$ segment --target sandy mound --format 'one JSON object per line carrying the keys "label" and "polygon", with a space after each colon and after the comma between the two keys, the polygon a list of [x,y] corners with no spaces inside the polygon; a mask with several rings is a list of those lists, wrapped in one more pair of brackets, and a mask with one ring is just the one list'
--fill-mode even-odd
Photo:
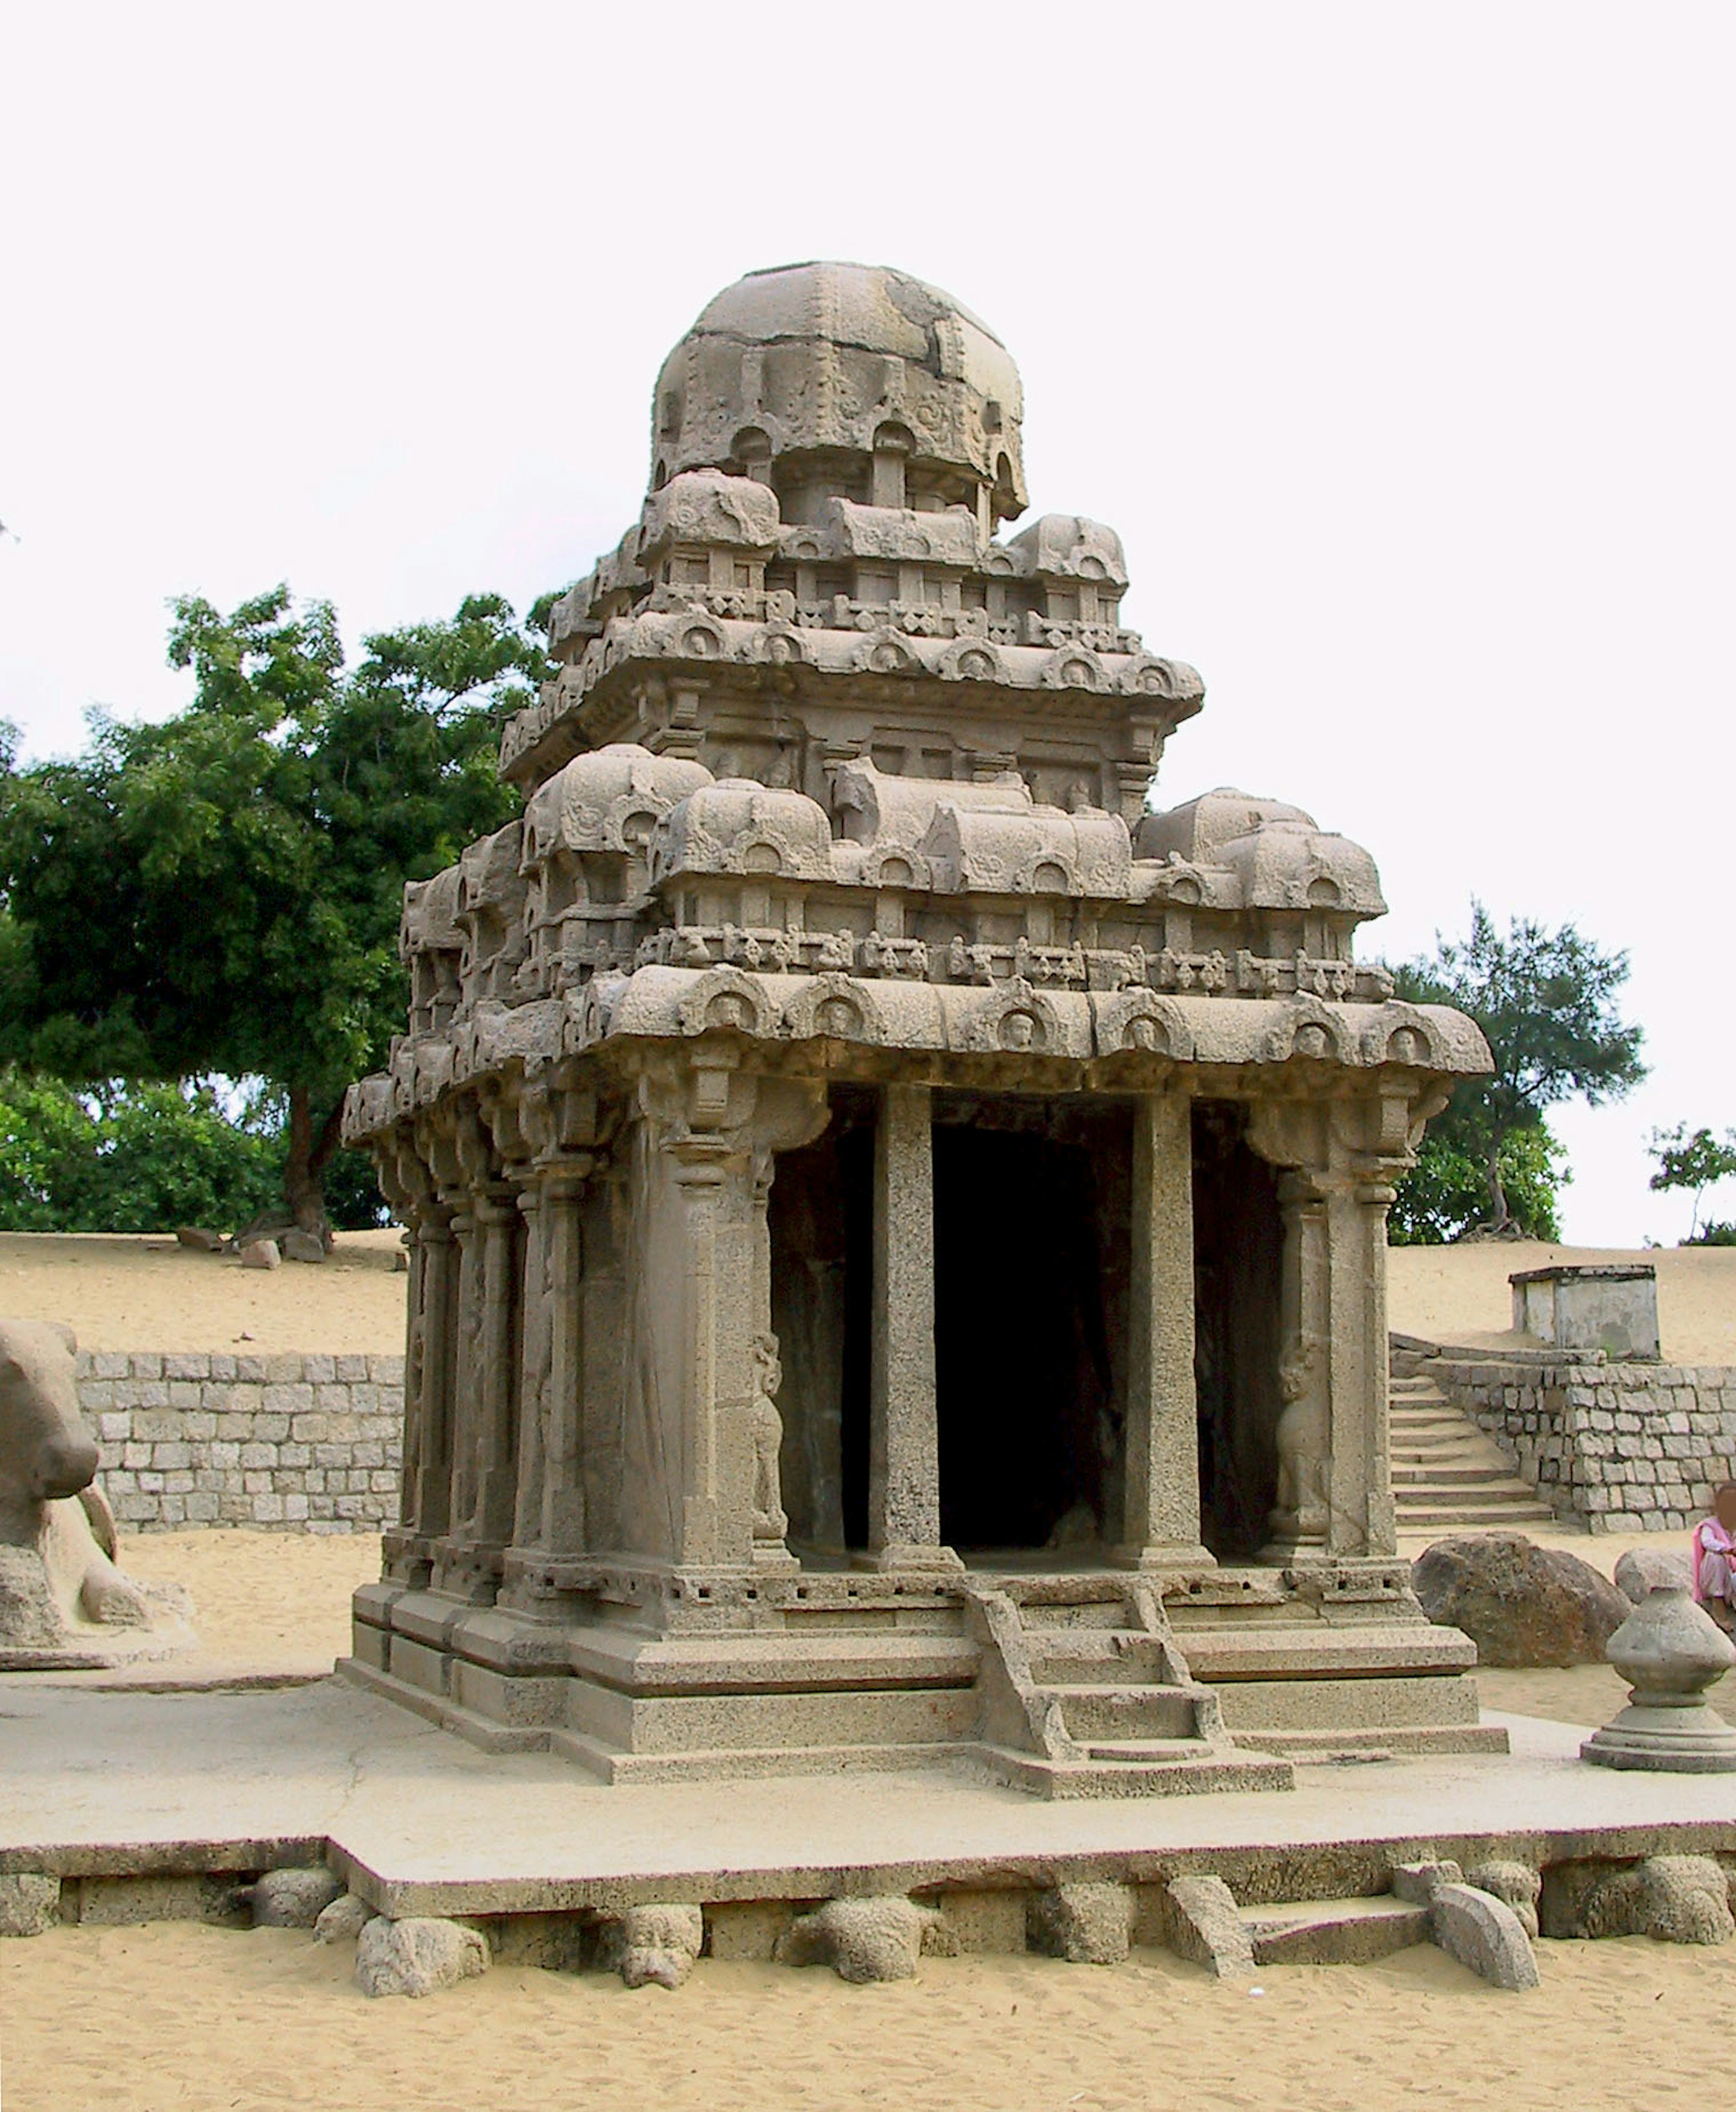
{"label": "sandy mound", "polygon": [[1707,2037],[1736,1994],[1736,1950],[1685,1950],[1642,1938],[1538,1946],[1543,1991],[1523,1999],[1499,1995],[1429,1946],[1365,1967],[1265,1969],[1251,1991],[1153,1951],[1109,1969],[1026,1956],[925,1960],[915,1982],[852,1988],[825,1971],[702,1961],[682,1991],[628,1991],[613,1978],[501,1968],[427,2002],[367,2002],[352,1986],[348,1949],[316,1946],[306,1932],[165,1924],[134,1929],[64,1929],[0,1947],[7,2112],[123,2103],[133,2112],[308,2105],[339,2112],[398,2104],[421,2112],[501,2112],[539,2101],[619,2112],[901,2107],[910,2112],[1141,2112],[1175,2105],[1213,2112],[1281,2112],[1352,2105],[1470,2112],[1493,2104],[1609,2112],[1704,2095]]}
{"label": "sandy mound", "polygon": [[[334,1255],[320,1268],[289,1264],[273,1274],[243,1270],[236,1259],[198,1254],[160,1236],[0,1234],[0,1314],[63,1321],[91,1348],[398,1353],[403,1346],[407,1277],[392,1272],[402,1235],[390,1230],[341,1236]],[[1464,1246],[1393,1249],[1389,1265],[1389,1322],[1397,1331],[1485,1347],[1512,1343],[1509,1274],[1553,1260],[1586,1263],[1644,1259],[1656,1266],[1665,1355],[1684,1363],[1736,1363],[1736,1249],[1666,1249],[1640,1253],[1496,1242]]]}
{"label": "sandy mound", "polygon": [[170,1236],[0,1234],[0,1312],[7,1317],[52,1320],[70,1325],[88,1349],[401,1354],[404,1345],[407,1276],[393,1272],[402,1235],[391,1229],[340,1235],[334,1252],[321,1266],[287,1263],[272,1273],[243,1268],[238,1259],[181,1248]]}
{"label": "sandy mound", "polygon": [[1736,1248],[1670,1248],[1642,1250],[1571,1248],[1534,1242],[1489,1241],[1456,1246],[1393,1248],[1388,1257],[1388,1322],[1393,1330],[1442,1342],[1490,1347],[1522,1344],[1525,1339],[1511,1333],[1511,1274],[1556,1263],[1588,1265],[1632,1262],[1651,1263],[1656,1270],[1661,1347],[1666,1359],[1684,1365],[1736,1364]]}

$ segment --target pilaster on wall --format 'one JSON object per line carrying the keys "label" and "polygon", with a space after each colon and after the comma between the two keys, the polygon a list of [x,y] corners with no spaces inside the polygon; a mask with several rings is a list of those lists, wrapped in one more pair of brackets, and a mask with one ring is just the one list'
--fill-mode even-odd
{"label": "pilaster on wall", "polygon": [[1252,1149],[1284,1172],[1279,1192],[1284,1231],[1282,1388],[1285,1404],[1278,1427],[1279,1485],[1268,1556],[1294,1561],[1316,1556],[1384,1556],[1397,1548],[1391,1489],[1385,1304],[1386,1222],[1393,1176],[1408,1163],[1421,1130],[1417,1110],[1403,1094],[1385,1093],[1360,1100],[1256,1102],[1247,1132]]}
{"label": "pilaster on wall", "polygon": [[708,1044],[685,1057],[652,1063],[640,1077],[631,1159],[633,1245],[627,1259],[629,1330],[624,1423],[623,1529],[629,1545],[683,1567],[748,1566],[757,1559],[755,1418],[770,1327],[769,1243],[765,1204],[777,1153],[812,1141],[829,1117],[823,1082],[760,1077],[738,1070],[733,1050]]}

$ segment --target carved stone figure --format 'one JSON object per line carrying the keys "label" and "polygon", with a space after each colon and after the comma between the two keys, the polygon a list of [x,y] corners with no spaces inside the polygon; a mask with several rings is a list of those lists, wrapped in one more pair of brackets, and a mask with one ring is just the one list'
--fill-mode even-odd
{"label": "carved stone figure", "polygon": [[1283,1787],[1289,1752],[1318,1743],[1477,1750],[1506,1736],[1479,1723],[1470,1643],[1426,1623],[1396,1551],[1387,1440],[1384,1214],[1429,1117],[1488,1057],[1475,1025],[1445,1008],[1395,1003],[1391,975],[1355,958],[1358,928],[1386,908],[1372,858],[1294,806],[1225,788],[1152,812],[1166,744],[1203,705],[1200,676],[1126,627],[1121,539],[1075,510],[1025,521],[1021,383],[996,333],[948,294],[888,268],[817,261],[752,274],[711,301],[664,363],[655,388],[648,490],[626,533],[551,612],[552,681],[503,730],[500,763],[525,813],[406,894],[411,1014],[388,1070],[352,1090],[345,1134],[379,1160],[412,1247],[403,1505],[377,1582],[356,1595],[352,1678],[406,1704],[552,1749],[610,1780],[959,1759],[1048,1796]]}
{"label": "carved stone figure", "polygon": [[143,1655],[164,1655],[192,1643],[184,1592],[129,1577],[116,1567],[116,1523],[107,1500],[93,1485],[99,1455],[79,1412],[74,1342],[69,1331],[48,1322],[0,1321],[0,1670],[110,1664]]}
{"label": "carved stone figure", "polygon": [[1324,1547],[1329,1519],[1331,1466],[1329,1410],[1321,1370],[1323,1345],[1317,1336],[1307,1333],[1297,1339],[1279,1365],[1279,1388],[1283,1404],[1275,1428],[1279,1495],[1270,1518],[1274,1542]]}
{"label": "carved stone figure", "polygon": [[775,1401],[782,1381],[777,1338],[768,1332],[756,1336],[752,1349],[756,1388],[752,1409],[754,1453],[753,1535],[756,1541],[782,1545],[788,1530],[788,1519],[779,1500],[779,1456],[784,1427]]}

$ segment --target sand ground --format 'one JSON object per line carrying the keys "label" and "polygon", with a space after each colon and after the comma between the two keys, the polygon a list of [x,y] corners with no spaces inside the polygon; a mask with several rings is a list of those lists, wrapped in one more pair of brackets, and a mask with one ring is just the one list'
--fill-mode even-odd
{"label": "sand ground", "polygon": [[846,2107],[949,2112],[1385,2112],[1386,2108],[1614,2112],[1702,2102],[1736,1992],[1736,1947],[1690,1951],[1640,1939],[1539,1945],[1543,1990],[1521,1997],[1496,1992],[1429,1946],[1365,1968],[1271,1967],[1250,1988],[1218,1985],[1199,1969],[1153,1951],[1109,1969],[1024,1956],[925,1960],[916,1982],[855,1988],[826,1972],[702,1960],[684,1990],[629,1991],[611,1978],[503,1968],[425,2002],[368,2002],[352,1988],[348,1952],[315,1946],[307,1934],[168,1924],[136,1929],[68,1929],[0,1947],[0,2048],[7,2112],[106,2105],[134,2112],[223,2112],[303,2105],[337,2112],[398,2105],[420,2112],[846,2112]]}
{"label": "sand ground", "polygon": [[[0,1314],[61,1321],[89,1348],[391,1353],[402,1350],[406,1278],[391,1268],[402,1235],[390,1230],[341,1236],[329,1262],[317,1268],[289,1263],[270,1274],[243,1269],[236,1258],[200,1254],[159,1236],[0,1234]],[[1389,1322],[1396,1331],[1482,1346],[1511,1343],[1510,1273],[1552,1262],[1650,1261],[1656,1267],[1664,1354],[1683,1363],[1736,1363],[1736,1249],[1665,1249],[1641,1251],[1554,1247],[1531,1242],[1490,1242],[1457,1247],[1393,1249],[1389,1262]]]}
{"label": "sand ground", "polygon": [[0,1313],[10,1318],[54,1320],[70,1327],[86,1349],[232,1352],[402,1353],[407,1277],[393,1270],[402,1235],[390,1229],[341,1235],[326,1262],[317,1266],[286,1263],[273,1272],[244,1268],[238,1258],[182,1248],[171,1236],[0,1234]]}
{"label": "sand ground", "polygon": [[[1637,1940],[1538,1946],[1544,1989],[1531,1997],[1500,1996],[1428,1947],[1368,1968],[1270,1968],[1252,1991],[1222,1987],[1165,1954],[1140,1953],[1120,1969],[1072,1968],[1034,1957],[925,1960],[915,1983],[855,1990],[825,1973],[702,1960],[684,1991],[627,1992],[614,1978],[502,1969],[425,2004],[366,2003],[350,1982],[350,1958],[295,1932],[165,1924],[133,1929],[69,1928],[0,1947],[0,2101],[9,2112],[101,2104],[133,2112],[316,2105],[335,2112],[394,2104],[422,2112],[490,2112],[524,2105],[620,2112],[896,2107],[921,2112],[1382,2112],[1388,2105],[1622,2112],[1703,2098],[1723,2018],[1736,2000],[1736,1948],[1695,1952]],[[404,1279],[389,1273],[395,1233],[348,1238],[329,1265],[261,1276],[157,1240],[0,1238],[0,1310],[69,1321],[91,1347],[385,1350],[400,1345]],[[144,1536],[125,1543],[127,1566],[191,1588],[202,1648],[172,1668],[194,1676],[320,1671],[347,1647],[348,1593],[379,1564],[374,1536],[316,1538],[225,1529]],[[1394,1254],[1392,1324],[1456,1340],[1498,1337],[1507,1321],[1507,1274],[1552,1250],[1507,1245]],[[1689,1362],[1736,1362],[1736,1254],[1658,1254],[1666,1354]],[[1594,1726],[1625,1699],[1608,1668],[1480,1674],[1485,1706]],[[1558,1532],[1535,1535],[1609,1571],[1629,1540]]]}
{"label": "sand ground", "polygon": [[1494,1347],[1524,1340],[1511,1333],[1511,1274],[1558,1263],[1584,1265],[1637,1262],[1653,1264],[1656,1273],[1661,1349],[1666,1360],[1688,1365],[1736,1363],[1736,1248],[1589,1249],[1497,1240],[1445,1247],[1404,1247],[1388,1249],[1388,1321],[1393,1329],[1438,1341]]}

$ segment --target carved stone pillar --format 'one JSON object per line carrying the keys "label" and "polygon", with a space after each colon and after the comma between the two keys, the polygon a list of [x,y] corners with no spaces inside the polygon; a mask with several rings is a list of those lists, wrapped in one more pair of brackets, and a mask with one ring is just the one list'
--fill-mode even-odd
{"label": "carved stone pillar", "polygon": [[873,1208],[874,1313],[871,1355],[868,1535],[872,1560],[880,1568],[962,1567],[954,1552],[941,1545],[934,1325],[934,1258],[931,1095],[926,1086],[893,1084],[882,1092],[875,1135]]}
{"label": "carved stone pillar", "polygon": [[516,1190],[505,1183],[477,1196],[473,1212],[482,1236],[477,1449],[471,1534],[479,1545],[504,1548],[511,1540],[516,1507],[517,1349],[520,1218],[516,1205]]}
{"label": "carved stone pillar", "polygon": [[375,1153],[379,1183],[394,1213],[407,1227],[408,1273],[402,1447],[398,1530],[388,1536],[387,1561],[404,1581],[426,1583],[430,1540],[446,1530],[450,1478],[451,1235],[448,1213],[439,1200],[432,1175],[407,1129],[399,1128]]}
{"label": "carved stone pillar", "polygon": [[1127,1412],[1125,1420],[1125,1507],[1120,1559],[1143,1568],[1201,1566],[1213,1560],[1201,1542],[1197,1425],[1194,1369],[1194,1313],[1191,1101],[1174,1091],[1142,1095],[1134,1110]]}
{"label": "carved stone pillar", "polygon": [[1364,1102],[1261,1104],[1250,1125],[1250,1140],[1263,1157],[1288,1170],[1279,1188],[1284,1217],[1284,1305],[1281,1372],[1284,1403],[1277,1432],[1280,1484],[1268,1559],[1296,1561],[1313,1556],[1376,1557],[1393,1554],[1396,1545],[1390,1465],[1385,1301],[1385,1216],[1393,1193],[1388,1177],[1408,1161],[1411,1129],[1410,1104],[1402,1095],[1384,1094]]}
{"label": "carved stone pillar", "polygon": [[635,1223],[623,1481],[631,1485],[633,1546],[684,1567],[746,1566],[756,1559],[755,1500],[760,1455],[754,1440],[757,1406],[764,1394],[763,1339],[770,1337],[769,1268],[763,1257],[765,1171],[771,1152],[811,1140],[827,1119],[824,1088],[805,1081],[761,1080],[737,1072],[729,1054],[702,1043],[681,1065],[655,1067],[642,1080],[632,1206]]}
{"label": "carved stone pillar", "polygon": [[1263,1559],[1288,1563],[1323,1554],[1327,1547],[1331,1508],[1331,1386],[1327,1347],[1331,1336],[1329,1247],[1327,1197],[1307,1172],[1291,1168],[1280,1175],[1277,1189],[1283,1224],[1279,1389],[1282,1403],[1275,1433],[1279,1484]]}

